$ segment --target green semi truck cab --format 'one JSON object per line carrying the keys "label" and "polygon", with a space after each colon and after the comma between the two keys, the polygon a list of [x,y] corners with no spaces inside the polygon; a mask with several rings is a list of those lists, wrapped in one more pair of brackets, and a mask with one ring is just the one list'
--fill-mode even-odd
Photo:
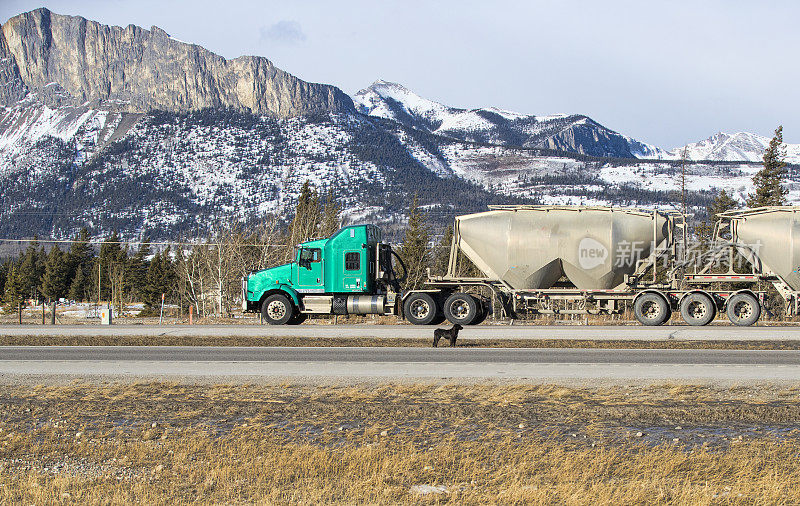
{"label": "green semi truck cab", "polygon": [[398,314],[399,288],[393,267],[391,246],[383,242],[381,230],[373,225],[354,225],[343,228],[329,238],[304,242],[297,246],[292,263],[253,272],[243,279],[243,310],[248,311],[260,311],[264,320],[271,324],[287,324],[300,323],[309,314]]}

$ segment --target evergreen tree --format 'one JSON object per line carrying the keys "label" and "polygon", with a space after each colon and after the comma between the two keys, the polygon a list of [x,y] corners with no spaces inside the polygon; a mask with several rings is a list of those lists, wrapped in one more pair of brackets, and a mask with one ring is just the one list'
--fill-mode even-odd
{"label": "evergreen tree", "polygon": [[15,311],[24,298],[24,293],[23,280],[21,276],[16,262],[11,262],[9,265],[9,269],[4,289],[3,301],[8,311]]}
{"label": "evergreen tree", "polygon": [[68,291],[68,276],[69,268],[67,255],[63,253],[57,245],[52,248],[45,261],[45,268],[42,280],[42,294],[51,300],[56,300],[66,296]]}
{"label": "evergreen tree", "polygon": [[76,270],[69,287],[68,294],[68,299],[76,301],[85,301],[89,299],[89,288],[91,285],[91,279],[85,269],[80,268]]}
{"label": "evergreen tree", "polygon": [[434,273],[437,275],[445,275],[447,272],[449,264],[450,254],[453,237],[453,225],[448,225],[443,235],[441,240],[436,247],[433,253],[434,259]]}
{"label": "evergreen tree", "polygon": [[340,223],[339,215],[341,210],[332,188],[329,188],[324,205],[320,228],[320,237],[329,237],[339,230],[341,224]]}
{"label": "evergreen tree", "polygon": [[34,240],[29,245],[22,257],[17,269],[17,280],[20,284],[21,293],[23,298],[33,298],[38,295],[40,285],[42,269],[40,265],[40,254],[38,246],[38,241]]}
{"label": "evergreen tree", "polygon": [[431,254],[429,246],[430,236],[425,216],[420,210],[417,196],[415,195],[410,206],[408,223],[405,232],[402,246],[400,250],[400,255],[407,268],[407,277],[405,283],[405,290],[420,288],[426,279],[426,270],[431,264]]}
{"label": "evergreen tree", "polygon": [[93,278],[91,274],[93,265],[94,255],[94,251],[89,244],[89,235],[88,230],[84,226],[76,236],[68,254],[69,264],[69,274],[70,282],[68,296],[71,300],[82,301],[88,300]]}
{"label": "evergreen tree", "polygon": [[143,293],[143,300],[147,307],[150,308],[157,306],[160,302],[162,291],[162,280],[164,275],[163,270],[161,253],[159,252],[153,256],[149,263],[146,275]]}
{"label": "evergreen tree", "polygon": [[726,190],[722,190],[708,207],[708,217],[712,224],[716,222],[720,214],[739,207],[739,203],[728,194]]}
{"label": "evergreen tree", "polygon": [[177,282],[177,274],[171,256],[171,252],[169,247],[162,252],[156,254],[150,261],[148,266],[144,288],[144,301],[147,306],[151,308],[160,306],[161,298],[162,294],[169,298],[175,291]]}
{"label": "evergreen tree", "polygon": [[294,217],[289,228],[289,232],[290,246],[293,247],[300,243],[317,236],[321,215],[319,195],[307,179],[301,189]]}
{"label": "evergreen tree", "polygon": [[786,150],[782,136],[782,126],[778,126],[772,139],[763,156],[763,168],[753,176],[754,193],[749,196],[747,202],[748,207],[753,207],[786,205],[787,190],[781,184],[786,172],[785,166]]}
{"label": "evergreen tree", "polygon": [[[441,240],[433,252],[434,262],[434,267],[433,272],[437,275],[446,275],[448,270],[453,237],[453,226],[449,225],[446,229]],[[455,275],[465,277],[478,277],[482,276],[480,270],[459,250],[456,257]]]}
{"label": "evergreen tree", "polygon": [[147,258],[151,253],[151,248],[149,242],[149,238],[145,238],[145,240],[139,247],[136,253],[129,258],[128,262],[126,284],[126,289],[133,299],[138,300],[144,300],[144,289],[146,282],[149,263]]}
{"label": "evergreen tree", "polygon": [[5,285],[8,273],[10,267],[9,262],[4,262],[0,267],[0,299],[2,299],[2,295],[5,290]]}

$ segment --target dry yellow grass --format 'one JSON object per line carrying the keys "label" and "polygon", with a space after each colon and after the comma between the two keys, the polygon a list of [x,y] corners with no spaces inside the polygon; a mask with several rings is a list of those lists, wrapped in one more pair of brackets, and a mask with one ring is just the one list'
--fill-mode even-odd
{"label": "dry yellow grass", "polygon": [[799,503],[800,437],[794,429],[800,416],[798,390],[749,387],[723,389],[677,385],[592,389],[523,385],[380,385],[372,387],[250,386],[207,386],[151,383],[134,385],[0,386],[0,504],[90,503],[95,504],[167,504],[197,501],[204,503],[315,504],[478,503],[527,504],[656,504]]}

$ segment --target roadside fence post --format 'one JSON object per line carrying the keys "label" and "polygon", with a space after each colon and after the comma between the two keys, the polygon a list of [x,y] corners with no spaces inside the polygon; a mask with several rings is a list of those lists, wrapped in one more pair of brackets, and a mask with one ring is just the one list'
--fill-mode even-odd
{"label": "roadside fence post", "polygon": [[164,305],[165,295],[166,294],[162,293],[161,300],[161,307],[159,321],[159,325],[163,324],[162,323],[164,310]]}
{"label": "roadside fence post", "polygon": [[18,308],[19,316],[19,324],[22,325],[22,309],[23,305],[22,302],[19,302]]}
{"label": "roadside fence post", "polygon": [[53,300],[52,306],[51,321],[51,325],[55,325],[56,323],[56,314],[57,302]]}
{"label": "roadside fence post", "polygon": [[42,325],[45,325],[45,316],[46,304],[43,300],[42,302]]}
{"label": "roadside fence post", "polygon": [[189,325],[192,325],[193,323],[193,305],[190,305],[189,308]]}

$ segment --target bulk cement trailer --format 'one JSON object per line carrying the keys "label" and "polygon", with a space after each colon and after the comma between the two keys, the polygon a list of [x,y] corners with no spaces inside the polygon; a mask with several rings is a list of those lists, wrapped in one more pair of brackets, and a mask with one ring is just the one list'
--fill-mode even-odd
{"label": "bulk cement trailer", "polygon": [[[669,211],[579,206],[493,206],[486,212],[456,217],[447,274],[428,277],[425,288],[402,293],[391,257],[403,262],[383,239],[380,229],[372,225],[352,225],[342,229],[329,238],[309,241],[298,245],[293,263],[253,272],[242,279],[243,310],[260,311],[265,321],[274,324],[301,323],[307,314],[365,314],[402,315],[413,324],[438,324],[446,320],[464,325],[479,323],[496,303],[503,316],[517,318],[524,314],[618,314],[630,307],[642,325],[663,325],[675,310],[691,325],[707,325],[722,310],[735,325],[753,325],[760,317],[766,292],[756,289],[763,282],[772,283],[787,303],[787,314],[797,314],[800,289],[800,207],[771,207],[722,213],[707,253],[698,259],[687,255],[687,228],[683,214]],[[719,259],[743,258],[749,271],[719,270]],[[467,277],[458,274],[463,257],[471,261],[483,275]]]}
{"label": "bulk cement trailer", "polygon": [[[429,277],[424,289],[403,294],[404,318],[415,324],[439,323],[444,319],[464,325],[477,323],[487,314],[490,299],[495,299],[504,316],[514,318],[524,314],[616,314],[631,306],[637,320],[645,325],[662,325],[676,310],[689,325],[707,325],[723,310],[734,325],[751,325],[759,319],[766,293],[755,289],[760,281],[772,282],[787,302],[789,313],[796,313],[800,276],[797,270],[800,259],[800,223],[799,208],[763,208],[724,214],[715,228],[714,239],[705,254],[690,261],[687,255],[688,232],[684,215],[678,212],[625,208],[576,206],[489,206],[490,211],[456,217],[447,274]],[[750,272],[717,272],[720,257],[740,255],[749,263]],[[484,276],[462,277],[457,275],[463,255],[480,270]]]}

